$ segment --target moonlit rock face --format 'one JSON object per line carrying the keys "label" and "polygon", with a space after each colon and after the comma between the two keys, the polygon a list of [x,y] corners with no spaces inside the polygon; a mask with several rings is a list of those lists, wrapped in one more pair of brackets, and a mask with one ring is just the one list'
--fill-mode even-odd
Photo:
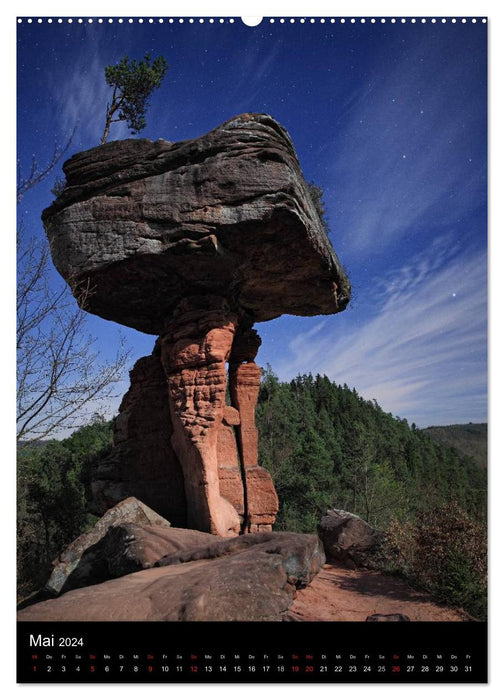
{"label": "moonlit rock face", "polygon": [[64,166],[66,189],[43,214],[54,263],[86,310],[144,332],[162,335],[180,301],[191,295],[217,295],[227,299],[231,309],[253,321],[266,321],[284,313],[309,316],[335,313],[344,309],[349,300],[350,286],[328,239],[301,172],[294,148],[286,131],[267,114],[245,114],[232,119],[201,138],[177,143],[133,139],[113,142],[73,156]]}

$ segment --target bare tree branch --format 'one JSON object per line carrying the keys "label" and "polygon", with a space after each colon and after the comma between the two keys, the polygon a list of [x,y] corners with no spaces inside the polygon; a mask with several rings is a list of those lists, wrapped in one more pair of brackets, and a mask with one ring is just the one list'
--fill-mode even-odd
{"label": "bare tree branch", "polygon": [[28,177],[23,176],[21,164],[18,160],[17,169],[17,202],[20,203],[25,193],[46,178],[55,167],[69,148],[75,133],[75,127],[64,146],[55,145],[50,162],[41,168],[38,164],[35,155],[33,155]]}
{"label": "bare tree branch", "polygon": [[[95,339],[85,334],[85,313],[78,307],[85,305],[86,296],[93,293],[91,289],[85,289],[77,303],[65,284],[53,285],[51,277],[52,267],[47,240],[27,237],[22,225],[18,232],[17,264],[18,268],[17,299],[17,436],[24,444],[49,437],[64,429],[76,428],[97,411],[97,401],[105,402],[114,396],[115,386],[123,377],[129,355],[121,339],[115,358],[110,361],[100,361],[95,346]],[[23,178],[19,166],[18,203],[27,191],[34,187],[50,173],[70,144],[71,138],[63,148],[55,148],[50,163],[41,169],[34,158],[28,177]]]}

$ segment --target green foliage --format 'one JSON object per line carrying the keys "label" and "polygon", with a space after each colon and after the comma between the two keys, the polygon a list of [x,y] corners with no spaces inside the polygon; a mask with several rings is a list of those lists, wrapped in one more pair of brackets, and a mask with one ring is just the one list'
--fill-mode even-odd
{"label": "green foliage", "polygon": [[21,599],[44,585],[51,570],[51,563],[64,547],[94,523],[96,519],[87,513],[84,489],[81,479],[83,473],[92,461],[102,456],[111,448],[111,423],[96,415],[92,423],[78,430],[65,440],[60,441],[52,440],[48,442],[18,449],[18,553],[18,594]]}
{"label": "green foliage", "polygon": [[453,449],[462,456],[472,457],[478,466],[483,469],[487,469],[487,445],[488,439],[487,428],[487,424],[470,424],[460,425],[436,426],[423,429],[433,440]]}
{"label": "green foliage", "polygon": [[419,512],[414,519],[407,521],[392,520],[387,535],[387,544],[384,552],[388,565],[431,593],[439,600],[461,608],[479,619],[485,619],[487,607],[487,541],[485,524],[473,519],[454,501]]}
{"label": "green foliage", "polygon": [[486,474],[469,458],[460,456],[453,450],[435,442],[424,432],[402,420],[384,412],[375,401],[367,401],[346,386],[335,385],[325,376],[302,375],[289,383],[279,382],[269,367],[263,373],[257,411],[259,435],[259,462],[271,472],[279,496],[280,506],[275,529],[315,533],[317,523],[327,508],[333,507],[353,512],[390,536],[383,563],[387,569],[408,577],[412,582],[429,590],[439,599],[461,607],[479,618],[485,615],[485,562]]}
{"label": "green foliage", "polygon": [[51,189],[51,193],[56,197],[58,197],[62,193],[66,186],[66,181],[65,177],[57,176],[54,183],[53,187]]}
{"label": "green foliage", "polygon": [[112,100],[107,107],[107,111],[105,128],[101,143],[106,143],[111,123],[125,120],[133,135],[145,128],[146,124],[145,114],[149,105],[149,99],[153,91],[160,87],[168,67],[166,60],[161,55],[151,62],[150,54],[146,53],[143,60],[137,61],[126,56],[115,65],[107,66],[105,70],[105,78],[108,85],[113,88]]}
{"label": "green foliage", "polygon": [[310,388],[302,383],[280,384],[269,368],[264,375],[260,390],[257,416],[260,438],[260,463],[271,471],[280,501],[280,511],[277,523],[278,529],[295,530],[306,532],[315,531],[320,514],[331,505],[332,495],[337,485],[337,477],[334,470],[333,458],[318,429],[318,419]]}
{"label": "green foliage", "polygon": [[328,222],[326,217],[326,213],[325,204],[323,200],[323,189],[312,182],[307,184],[308,190],[313,203],[318,214],[321,222],[327,235],[329,228]]}
{"label": "green foliage", "polygon": [[314,531],[320,514],[329,506],[351,511],[367,520],[375,527],[386,530],[393,515],[402,517],[454,499],[472,515],[484,520],[486,505],[486,475],[468,458],[464,458],[430,439],[424,432],[410,427],[407,422],[384,412],[375,401],[367,401],[346,386],[338,386],[324,376],[303,375],[288,383],[279,382],[269,367],[263,374],[257,412],[260,463],[272,473],[281,504],[277,528]]}

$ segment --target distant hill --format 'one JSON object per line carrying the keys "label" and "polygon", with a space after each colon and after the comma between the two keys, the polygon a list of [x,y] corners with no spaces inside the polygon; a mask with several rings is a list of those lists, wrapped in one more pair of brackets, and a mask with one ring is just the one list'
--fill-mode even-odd
{"label": "distant hill", "polygon": [[478,466],[483,469],[487,469],[487,423],[476,424],[470,423],[464,424],[444,426],[434,426],[423,429],[423,432],[428,434],[433,440],[447,447],[451,447],[462,456],[468,456],[473,458]]}
{"label": "distant hill", "polygon": [[24,449],[30,447],[43,447],[48,444],[51,440],[36,440],[32,441],[24,440],[18,440],[17,443],[17,449],[19,450]]}

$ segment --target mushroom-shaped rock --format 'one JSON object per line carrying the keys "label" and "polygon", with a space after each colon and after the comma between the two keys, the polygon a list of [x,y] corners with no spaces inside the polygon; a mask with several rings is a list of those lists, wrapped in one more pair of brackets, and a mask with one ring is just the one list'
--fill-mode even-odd
{"label": "mushroom-shaped rock", "polygon": [[[258,465],[255,414],[261,371],[254,361],[261,340],[252,326],[285,313],[299,315],[331,314],[345,309],[351,289],[327,236],[309,186],[305,183],[290,136],[271,116],[263,114],[243,114],[199,138],[182,142],[131,140],[113,142],[74,156],[64,166],[67,187],[42,215],[55,264],[83,308],[102,317],[159,336],[151,360],[138,363],[132,375],[132,387],[122,405],[115,436],[116,451],[91,484],[96,509],[101,511],[127,496],[135,495],[177,524],[185,512],[185,526],[223,536],[271,530],[279,504],[270,475]],[[144,408],[158,406],[166,400],[170,411],[157,411],[151,431],[139,427],[151,421]],[[227,362],[229,366],[229,385],[232,407],[226,406]]]}

